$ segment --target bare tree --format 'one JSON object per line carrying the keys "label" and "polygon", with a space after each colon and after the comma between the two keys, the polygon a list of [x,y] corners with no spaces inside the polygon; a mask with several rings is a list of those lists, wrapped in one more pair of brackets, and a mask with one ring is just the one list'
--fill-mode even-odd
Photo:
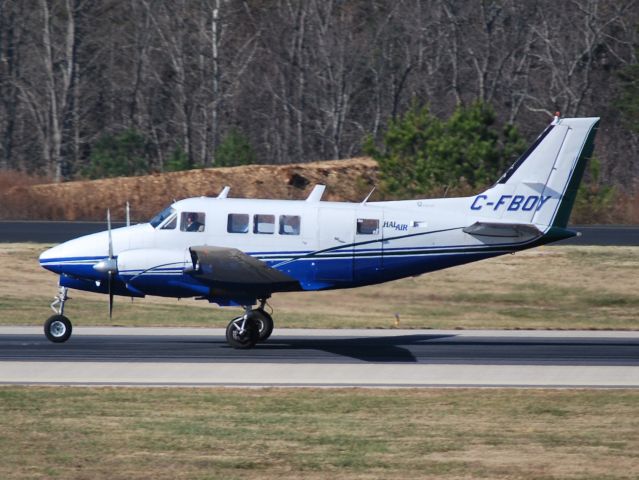
{"label": "bare tree", "polygon": [[3,107],[3,113],[0,117],[0,123],[3,132],[1,145],[0,169],[6,169],[13,166],[12,160],[16,126],[20,109],[19,100],[19,92],[17,86],[21,61],[21,54],[24,35],[23,26],[18,19],[23,17],[24,3],[10,0],[1,0],[0,5],[0,96]]}
{"label": "bare tree", "polygon": [[563,113],[571,116],[583,113],[584,103],[592,92],[593,77],[601,67],[606,55],[616,53],[612,46],[615,42],[609,41],[616,36],[615,27],[619,24],[623,25],[627,12],[636,2],[605,2],[601,0],[589,0],[587,1],[571,1],[569,10],[557,4],[548,4],[537,9],[537,21],[532,28],[539,46],[535,54],[535,59],[545,71],[546,87],[547,95],[537,99],[537,104],[548,100]]}
{"label": "bare tree", "polygon": [[100,139],[112,138],[129,129],[144,139],[150,170],[168,169],[168,159],[186,157],[188,165],[215,165],[215,153],[230,131],[237,131],[248,140],[260,162],[283,163],[357,155],[367,134],[378,138],[385,126],[415,104],[429,105],[433,114],[445,116],[457,105],[481,100],[494,106],[500,123],[516,123],[526,136],[533,136],[541,119],[559,109],[564,115],[598,114],[614,127],[600,133],[599,140],[606,177],[622,183],[628,162],[615,145],[635,152],[639,141],[632,142],[613,105],[618,70],[636,61],[639,1],[585,0],[522,2],[514,0],[348,0],[176,0],[0,0],[0,168],[20,168],[49,173],[59,181],[80,173],[91,160]]}

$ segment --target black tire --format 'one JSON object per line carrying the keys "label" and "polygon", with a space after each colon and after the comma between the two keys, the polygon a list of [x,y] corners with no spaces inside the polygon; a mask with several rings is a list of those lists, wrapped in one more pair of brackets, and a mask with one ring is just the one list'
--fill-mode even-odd
{"label": "black tire", "polygon": [[271,315],[266,312],[262,309],[258,308],[252,312],[254,315],[255,320],[258,326],[259,335],[258,342],[263,342],[267,340],[271,335],[274,327],[274,323]]}
{"label": "black tire", "polygon": [[243,316],[238,317],[232,320],[228,325],[226,331],[226,338],[229,345],[236,349],[249,349],[254,347],[257,343],[259,339],[259,328],[257,323],[254,318],[254,315],[249,315],[244,326],[244,331],[240,333]]}
{"label": "black tire", "polygon": [[44,325],[44,332],[47,339],[52,342],[57,343],[62,343],[67,341],[71,337],[72,331],[72,325],[69,319],[63,315],[59,315],[55,314],[48,318]]}

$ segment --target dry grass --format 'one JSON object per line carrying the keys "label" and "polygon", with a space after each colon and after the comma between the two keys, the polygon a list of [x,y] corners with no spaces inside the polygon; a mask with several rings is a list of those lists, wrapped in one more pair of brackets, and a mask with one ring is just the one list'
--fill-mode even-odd
{"label": "dry grass", "polygon": [[546,479],[633,479],[639,477],[639,393],[635,391],[452,390],[299,390],[283,389],[249,390],[217,389],[32,388],[0,387],[0,478],[123,479],[149,478],[160,479],[223,479],[248,478],[261,479],[318,478],[363,479],[384,478],[403,479],[425,478]]}
{"label": "dry grass", "polygon": [[0,170],[0,194],[5,192],[14,187],[23,187],[46,183],[50,183],[51,179],[44,177],[31,175],[20,171],[12,170]]}
{"label": "dry grass", "polygon": [[[360,201],[370,192],[373,185],[380,185],[379,167],[376,161],[367,157],[349,159],[284,165],[253,165],[234,167],[211,168],[132,177],[75,181],[55,184],[43,177],[36,177],[13,171],[0,171],[0,218],[22,220],[89,220],[104,221],[107,206],[116,220],[123,220],[125,216],[124,204],[129,200],[133,218],[137,221],[146,220],[174,199],[217,195],[226,184],[232,187],[231,196],[254,198],[304,199],[314,184],[327,184],[325,200]],[[576,224],[605,223],[639,224],[639,183],[626,192],[617,192],[609,204],[594,206],[589,202],[577,202],[571,218]],[[463,182],[457,187],[436,187],[423,195],[432,198],[474,195],[490,185],[472,187]],[[401,198],[379,188],[372,199]]]}
{"label": "dry grass", "polygon": [[[392,328],[398,314],[402,328],[639,329],[639,291],[636,286],[639,267],[639,247],[546,247],[380,285],[348,290],[276,294],[271,301],[278,327],[359,328]],[[66,312],[77,325],[176,326],[224,326],[235,312],[214,307],[202,301],[149,298],[132,302],[125,298],[117,297],[114,319],[109,323],[105,296],[73,291]],[[37,256],[47,246],[32,244],[0,244],[0,324],[40,325],[50,313],[48,305],[56,291],[56,277],[39,266]]]}
{"label": "dry grass", "polygon": [[131,205],[132,217],[136,220],[148,219],[175,199],[217,195],[225,185],[231,186],[231,197],[304,199],[316,183],[328,185],[324,200],[336,200],[361,201],[377,181],[378,165],[373,159],[365,158],[286,165],[252,165],[237,167],[211,168],[135,177],[129,177],[28,186],[0,189],[0,218],[10,219],[67,220],[104,220],[106,208],[110,207],[114,219],[125,219],[124,206],[128,200]]}

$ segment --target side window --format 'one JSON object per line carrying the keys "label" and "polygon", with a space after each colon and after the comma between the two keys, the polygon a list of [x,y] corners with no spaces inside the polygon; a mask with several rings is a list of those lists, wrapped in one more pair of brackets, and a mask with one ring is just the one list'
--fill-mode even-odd
{"label": "side window", "polygon": [[273,234],[275,230],[275,215],[255,214],[253,221],[253,233],[260,234]]}
{"label": "side window", "polygon": [[375,235],[379,233],[379,219],[357,219],[357,233],[364,235]]}
{"label": "side window", "polygon": [[166,222],[161,228],[161,230],[172,230],[176,228],[177,220],[177,214],[175,214],[170,218],[166,221]]}
{"label": "side window", "polygon": [[205,228],[205,213],[201,212],[183,212],[181,215],[180,230],[188,232],[203,232]]}
{"label": "side window", "polygon": [[228,215],[227,226],[227,232],[232,233],[247,233],[249,224],[249,214],[244,214],[233,213]]}
{"label": "side window", "polygon": [[288,215],[281,215],[279,218],[279,233],[282,235],[300,235],[300,227],[301,221],[300,216]]}

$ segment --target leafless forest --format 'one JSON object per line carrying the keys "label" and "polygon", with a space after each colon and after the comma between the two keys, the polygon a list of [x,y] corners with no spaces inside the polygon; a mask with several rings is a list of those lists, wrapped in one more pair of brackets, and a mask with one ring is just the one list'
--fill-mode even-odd
{"label": "leafless forest", "polygon": [[445,117],[456,105],[481,100],[493,106],[501,123],[514,122],[528,140],[539,132],[557,109],[565,116],[594,115],[602,117],[597,153],[603,166],[602,177],[628,191],[637,187],[639,140],[625,125],[615,102],[620,90],[619,71],[637,62],[639,6],[635,1],[603,0],[456,0],[0,0],[0,167],[44,174],[61,181],[78,175],[99,138],[133,129],[148,141],[149,160],[154,170],[163,171],[168,154],[180,150],[192,166],[215,166],[217,148],[230,131],[240,132],[250,143],[260,163],[283,163],[352,157],[360,153],[365,135],[380,136],[389,121],[413,105],[429,104],[436,114]]}

